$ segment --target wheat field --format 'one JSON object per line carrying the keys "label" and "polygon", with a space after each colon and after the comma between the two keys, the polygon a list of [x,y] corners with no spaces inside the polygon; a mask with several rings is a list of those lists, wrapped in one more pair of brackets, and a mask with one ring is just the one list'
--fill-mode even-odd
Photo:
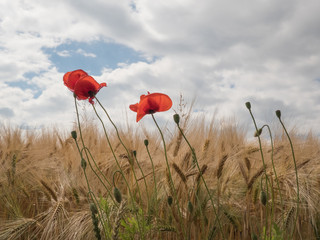
{"label": "wheat field", "polygon": [[[272,146],[267,130],[263,130],[261,137],[263,153],[266,169],[261,160],[261,154],[257,138],[248,141],[245,131],[232,122],[217,125],[215,121],[208,123],[203,118],[192,119],[188,116],[182,116],[180,125],[194,150],[194,154],[179,131],[164,131],[166,142],[166,149],[173,185],[166,164],[162,139],[156,130],[138,132],[129,128],[119,130],[120,137],[132,156],[128,156],[114,129],[107,129],[113,153],[101,128],[87,122],[82,122],[82,133],[85,144],[95,161],[88,157],[85,172],[77,146],[69,132],[52,129],[25,132],[16,127],[8,126],[0,126],[0,239],[175,239],[320,239],[320,202],[320,168],[319,139],[311,134],[303,137],[289,131],[294,148],[299,185],[299,203],[297,207],[297,186],[291,148],[288,139],[281,129],[274,133]],[[97,209],[90,198],[88,186],[95,197]],[[194,164],[195,153],[201,172]],[[204,180],[212,197],[211,202],[204,184]],[[123,177],[120,173],[115,158],[119,161]],[[148,149],[144,143],[144,139],[148,139]]]}

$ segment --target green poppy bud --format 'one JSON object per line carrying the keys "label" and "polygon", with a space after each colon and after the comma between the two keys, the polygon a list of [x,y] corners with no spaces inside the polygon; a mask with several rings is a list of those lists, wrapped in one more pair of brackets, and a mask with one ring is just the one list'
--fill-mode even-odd
{"label": "green poppy bud", "polygon": [[83,157],[81,160],[81,166],[85,171],[87,164],[87,163],[85,159]]}
{"label": "green poppy bud", "polygon": [[245,104],[248,110],[249,109],[250,111],[251,107],[251,103],[250,102],[246,102]]}
{"label": "green poppy bud", "polygon": [[94,213],[94,215],[98,213],[96,205],[94,203],[90,203],[90,209],[92,213],[93,215]]}
{"label": "green poppy bud", "polygon": [[265,206],[267,202],[267,197],[266,192],[262,190],[260,195],[260,199],[261,203]]}
{"label": "green poppy bud", "polygon": [[176,124],[179,124],[180,120],[180,118],[179,114],[175,114],[174,113],[173,118]]}
{"label": "green poppy bud", "polygon": [[149,143],[147,138],[146,140],[145,138],[144,143],[144,145],[147,147]]}
{"label": "green poppy bud", "polygon": [[121,193],[119,189],[115,187],[114,190],[114,196],[117,202],[120,203],[121,203],[122,199],[122,197]]}
{"label": "green poppy bud", "polygon": [[281,117],[281,111],[280,110],[276,110],[276,112],[275,112],[277,117],[280,119]]}
{"label": "green poppy bud", "polygon": [[77,132],[76,131],[72,131],[71,134],[72,137],[75,141],[77,138]]}
{"label": "green poppy bud", "polygon": [[262,128],[259,129],[255,132],[254,137],[256,137],[260,136],[262,132]]}

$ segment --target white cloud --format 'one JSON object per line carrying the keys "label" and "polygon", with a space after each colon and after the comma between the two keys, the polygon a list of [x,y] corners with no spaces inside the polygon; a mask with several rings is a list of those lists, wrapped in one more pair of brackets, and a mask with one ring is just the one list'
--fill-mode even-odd
{"label": "white cloud", "polygon": [[91,53],[87,53],[85,50],[81,49],[77,49],[76,52],[77,53],[86,57],[90,57],[94,58],[97,56],[95,54]]}
{"label": "white cloud", "polygon": [[[107,81],[108,87],[99,93],[104,104],[117,116],[123,116],[126,110],[120,110],[137,101],[140,95],[147,91],[167,92],[176,101],[181,93],[190,101],[195,95],[197,99],[196,108],[211,113],[217,110],[219,116],[234,116],[242,121],[250,124],[250,118],[243,103],[250,100],[259,122],[274,121],[274,110],[280,108],[289,120],[300,125],[301,129],[316,128],[320,119],[320,61],[319,28],[320,16],[317,12],[320,7],[320,2],[316,0],[306,2],[285,0],[281,1],[217,1],[207,0],[198,2],[190,0],[160,1],[136,0],[134,10],[127,1],[107,1],[61,0],[53,2],[36,0],[24,1],[14,1],[6,0],[0,11],[1,20],[0,25],[0,72],[2,77],[0,95],[3,100],[1,120],[5,114],[19,121],[35,124],[45,124],[51,122],[72,122],[74,113],[71,94],[62,84],[63,73],[59,73],[47,55],[42,49],[46,47],[55,47],[68,41],[89,42],[96,39],[121,43],[157,60],[149,63],[141,62],[130,64],[119,63],[117,69],[105,69],[101,76],[95,76],[98,81]],[[43,92],[37,99],[33,89],[22,90],[7,83],[18,81],[30,81]],[[78,48],[77,53],[94,59],[97,55]],[[57,51],[58,56],[71,56],[69,51]],[[30,79],[24,77],[27,72],[33,72],[38,74]]]}
{"label": "white cloud", "polygon": [[58,55],[62,57],[70,57],[71,56],[70,51],[66,50],[61,51],[57,52],[57,56]]}

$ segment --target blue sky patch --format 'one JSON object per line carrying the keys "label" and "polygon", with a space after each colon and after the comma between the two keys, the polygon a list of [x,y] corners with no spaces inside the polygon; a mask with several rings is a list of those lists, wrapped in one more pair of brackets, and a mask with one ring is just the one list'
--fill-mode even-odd
{"label": "blue sky patch", "polygon": [[[41,89],[34,84],[24,81],[18,81],[14,82],[6,82],[7,85],[11,87],[15,87],[19,88],[23,90],[30,89],[34,92],[33,93],[34,98],[38,98],[42,93]],[[32,77],[38,75],[34,73],[29,73],[31,74],[24,74],[25,77],[31,79]]]}
{"label": "blue sky patch", "polygon": [[89,43],[72,41],[58,46],[54,48],[43,48],[44,52],[49,55],[49,58],[52,62],[57,68],[59,72],[66,72],[78,69],[82,69],[90,74],[95,75],[100,75],[103,68],[109,68],[113,69],[117,68],[119,63],[124,63],[129,64],[140,61],[147,62],[147,60],[143,57],[141,53],[137,52],[132,49],[120,44],[113,43],[109,43],[102,41],[94,41]]}

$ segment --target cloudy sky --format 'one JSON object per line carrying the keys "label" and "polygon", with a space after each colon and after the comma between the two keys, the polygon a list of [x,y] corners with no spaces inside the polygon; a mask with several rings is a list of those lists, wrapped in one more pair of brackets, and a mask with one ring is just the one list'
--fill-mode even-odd
{"label": "cloudy sky", "polygon": [[[54,125],[70,127],[75,119],[75,113],[72,93],[63,85],[62,78],[65,72],[81,68],[93,76],[99,82],[106,82],[109,87],[101,89],[98,95],[112,117],[119,121],[126,121],[126,114],[133,123],[136,115],[128,109],[128,105],[137,102],[140,95],[148,92],[162,92],[168,94],[174,102],[173,109],[177,109],[180,93],[188,103],[195,97],[194,114],[214,115],[218,118],[234,117],[239,122],[251,127],[251,121],[244,102],[250,101],[260,124],[276,122],[274,110],[281,109],[285,120],[292,125],[297,125],[301,131],[307,131],[312,128],[319,134],[318,124],[320,120],[320,17],[320,0],[303,1],[297,0],[254,0],[232,1],[204,0],[200,1],[188,0],[155,1],[145,0],[57,0],[53,1],[41,0],[2,0],[0,6],[0,123],[8,123],[30,128],[36,128]],[[171,111],[157,115],[161,118],[171,119],[173,112]],[[88,102],[79,103],[88,112],[92,111]],[[149,121],[151,118],[145,118],[140,122]]]}

